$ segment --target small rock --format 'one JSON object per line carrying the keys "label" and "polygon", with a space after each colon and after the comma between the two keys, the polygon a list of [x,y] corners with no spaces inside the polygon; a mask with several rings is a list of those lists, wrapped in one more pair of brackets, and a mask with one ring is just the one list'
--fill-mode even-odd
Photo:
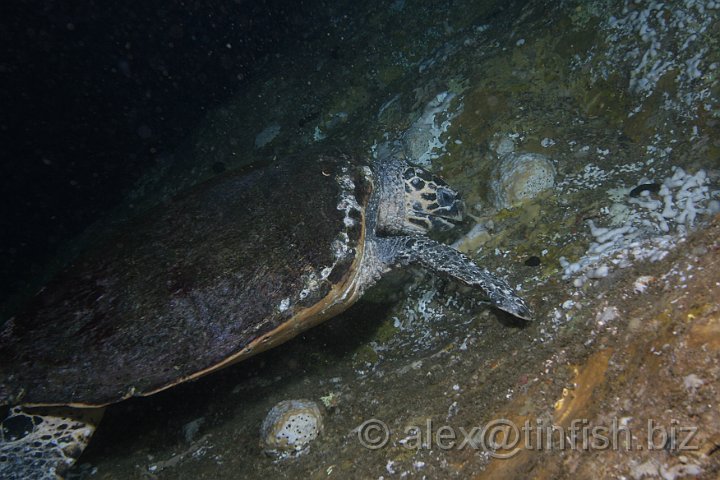
{"label": "small rock", "polygon": [[636,465],[631,468],[631,475],[634,480],[640,480],[644,478],[653,478],[659,476],[659,469],[657,464],[653,460],[649,460],[644,463]]}
{"label": "small rock", "polygon": [[511,152],[503,156],[494,173],[490,186],[493,196],[492,200],[496,208],[501,209],[508,208],[535,197],[540,193],[553,187],[555,182],[556,170],[549,158],[540,154]]}
{"label": "small rock", "polygon": [[685,389],[690,390],[696,390],[704,385],[704,381],[695,374],[691,374],[684,377],[683,382]]}
{"label": "small rock", "polygon": [[512,153],[515,147],[515,145],[512,139],[508,137],[503,137],[498,143],[495,150],[498,155],[503,156]]}
{"label": "small rock", "polygon": [[613,306],[605,308],[605,309],[597,315],[596,320],[598,324],[604,325],[616,319],[620,316],[619,312],[617,308]]}
{"label": "small rock", "polygon": [[587,273],[587,277],[593,279],[599,279],[607,277],[609,273],[609,267],[605,265],[602,265],[597,268],[592,270]]}
{"label": "small rock", "polygon": [[205,421],[204,417],[201,417],[189,422],[183,426],[183,432],[186,443],[192,443],[198,433],[200,428]]}
{"label": "small rock", "polygon": [[309,400],[301,399],[297,400],[287,400],[280,402],[271,409],[262,424],[261,431],[261,445],[266,453],[282,458],[297,455],[305,452],[309,446],[323,431],[323,415],[317,403]]}
{"label": "small rock", "polygon": [[656,277],[646,275],[638,277],[634,282],[633,288],[636,293],[644,293],[648,288],[650,284],[656,281]]}
{"label": "small rock", "polygon": [[672,480],[693,477],[699,476],[703,473],[703,469],[699,466],[694,464],[680,464],[669,468],[661,467],[660,472],[663,480]]}

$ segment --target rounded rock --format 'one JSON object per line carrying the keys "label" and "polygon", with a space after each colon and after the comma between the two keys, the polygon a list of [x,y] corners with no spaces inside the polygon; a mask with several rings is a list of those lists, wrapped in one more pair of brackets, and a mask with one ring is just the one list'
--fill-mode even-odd
{"label": "rounded rock", "polygon": [[324,427],[322,412],[318,404],[309,400],[300,399],[281,401],[271,409],[261,425],[261,445],[266,453],[281,457],[294,456],[306,451],[309,446],[322,432]]}
{"label": "rounded rock", "polygon": [[550,159],[543,155],[534,153],[520,153],[512,152],[503,156],[495,170],[491,182],[492,200],[496,208],[501,209],[513,207],[526,200],[532,199],[540,193],[553,187],[555,182],[556,170]]}

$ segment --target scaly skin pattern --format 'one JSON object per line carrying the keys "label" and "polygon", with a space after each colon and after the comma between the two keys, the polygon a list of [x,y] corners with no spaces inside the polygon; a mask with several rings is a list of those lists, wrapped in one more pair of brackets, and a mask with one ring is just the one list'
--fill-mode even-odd
{"label": "scaly skin pattern", "polygon": [[102,409],[78,409],[55,407],[32,409],[25,409],[14,406],[0,427],[0,478],[7,480],[56,480],[64,475],[75,462],[89,441],[102,415]]}
{"label": "scaly skin pattern", "polygon": [[448,246],[420,236],[376,238],[378,254],[386,265],[393,266],[402,266],[412,264],[418,264],[431,271],[444,275],[469,286],[478,288],[483,291],[494,306],[523,320],[532,320],[533,313],[526,303],[507,282],[485,269],[480,267],[469,258],[460,252]]}

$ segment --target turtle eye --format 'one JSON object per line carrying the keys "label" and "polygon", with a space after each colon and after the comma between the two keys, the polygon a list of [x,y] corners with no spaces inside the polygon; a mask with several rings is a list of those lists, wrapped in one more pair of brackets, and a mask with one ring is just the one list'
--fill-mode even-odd
{"label": "turtle eye", "polygon": [[440,207],[450,207],[454,204],[456,200],[459,200],[459,194],[442,187],[438,187],[436,194],[436,201]]}
{"label": "turtle eye", "polygon": [[424,189],[426,184],[424,181],[419,178],[413,178],[410,182],[411,184],[415,189],[419,191]]}

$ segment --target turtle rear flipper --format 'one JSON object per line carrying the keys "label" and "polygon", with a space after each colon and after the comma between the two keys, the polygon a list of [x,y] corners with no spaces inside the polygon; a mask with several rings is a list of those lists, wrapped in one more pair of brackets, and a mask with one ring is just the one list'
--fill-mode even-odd
{"label": "turtle rear flipper", "polygon": [[448,246],[424,237],[416,236],[377,238],[379,245],[378,249],[384,263],[389,266],[417,263],[434,272],[446,275],[469,286],[480,288],[487,296],[490,302],[496,307],[524,320],[532,320],[533,315],[531,310],[522,298],[502,279],[477,265],[470,259],[460,252]]}
{"label": "turtle rear flipper", "polygon": [[35,408],[13,407],[0,426],[0,478],[8,480],[56,480],[64,478],[65,474],[76,461],[88,443],[103,414],[104,408],[79,409],[64,407],[41,407]]}

